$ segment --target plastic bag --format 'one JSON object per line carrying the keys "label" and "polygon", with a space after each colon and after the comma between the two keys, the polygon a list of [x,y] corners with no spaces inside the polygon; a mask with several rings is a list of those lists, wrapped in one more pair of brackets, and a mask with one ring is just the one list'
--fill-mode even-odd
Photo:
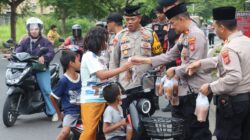
{"label": "plastic bag", "polygon": [[163,95],[162,91],[163,93],[163,87],[162,78],[161,77],[157,77],[155,85],[155,92],[156,96],[162,96]]}
{"label": "plastic bag", "polygon": [[170,101],[172,106],[178,106],[179,104],[178,88],[178,81],[174,78],[172,78],[173,88],[173,93],[172,97]]}
{"label": "plastic bag", "polygon": [[165,96],[166,96],[168,100],[172,100],[171,99],[173,95],[173,81],[170,79],[166,78],[164,84],[164,88]]}
{"label": "plastic bag", "polygon": [[206,96],[201,93],[199,93],[197,99],[196,97],[196,102],[195,115],[197,116],[197,120],[200,122],[205,122],[208,114],[209,108],[209,101],[207,97],[208,96]]}

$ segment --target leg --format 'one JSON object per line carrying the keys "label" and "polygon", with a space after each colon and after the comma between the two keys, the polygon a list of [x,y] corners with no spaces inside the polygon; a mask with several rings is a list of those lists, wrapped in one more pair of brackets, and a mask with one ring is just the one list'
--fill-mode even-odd
{"label": "leg", "polygon": [[[216,125],[215,134],[218,140],[244,140],[241,138],[243,134],[242,131],[245,128],[243,127],[246,122],[244,122],[244,120],[247,116],[249,109],[249,102],[236,102],[238,103],[233,103],[233,115],[230,117],[224,117],[223,114],[222,110],[217,108],[216,113]],[[249,133],[249,130],[245,130],[248,131],[245,133]]]}
{"label": "leg", "polygon": [[44,101],[46,106],[46,113],[50,115],[52,115],[56,113],[56,112],[49,97],[50,94],[52,90],[51,91],[51,86],[50,71],[48,70],[44,72],[37,72],[36,74],[36,78],[42,94],[43,94]]}
{"label": "leg", "polygon": [[83,134],[82,132],[79,140],[96,140],[96,132],[98,125],[100,121],[105,108],[106,103],[84,103],[82,104],[81,105],[81,116],[83,124],[84,129]]}
{"label": "leg", "polygon": [[250,103],[248,109],[248,114],[247,114],[245,119],[242,121],[246,123],[243,123],[243,129],[242,127],[243,133],[242,131],[243,135],[242,133],[242,138],[240,139],[245,140],[250,140],[250,132],[249,134],[250,126]]}
{"label": "leg", "polygon": [[57,140],[67,140],[69,136],[70,132],[70,127],[68,126],[64,126],[59,134],[56,139]]}

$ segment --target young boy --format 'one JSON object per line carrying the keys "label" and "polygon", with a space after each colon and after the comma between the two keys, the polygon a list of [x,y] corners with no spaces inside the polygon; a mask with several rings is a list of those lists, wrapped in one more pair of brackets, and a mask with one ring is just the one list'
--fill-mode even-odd
{"label": "young boy", "polygon": [[[50,97],[54,106],[59,117],[59,119],[63,121],[63,127],[60,133],[57,137],[57,140],[66,140],[68,137],[70,132],[70,128],[75,126],[80,116],[79,117],[80,111],[80,95],[81,85],[80,74],[75,71],[80,71],[80,57],[78,57],[76,53],[71,51],[65,51],[61,57],[60,60],[62,67],[63,67],[64,73],[53,90],[53,92]],[[64,117],[61,113],[56,100],[61,100],[61,101]]]}
{"label": "young boy", "polygon": [[[103,115],[103,123],[104,121],[103,127],[103,131],[107,140],[129,140],[131,139],[132,131],[131,126],[130,128],[126,119],[125,119],[123,115],[123,111],[120,105],[121,105],[121,95],[119,87],[115,84],[113,84],[106,86],[103,90],[103,95],[108,104],[108,106],[105,110],[104,114]],[[127,129],[127,138],[126,135],[126,127]]]}

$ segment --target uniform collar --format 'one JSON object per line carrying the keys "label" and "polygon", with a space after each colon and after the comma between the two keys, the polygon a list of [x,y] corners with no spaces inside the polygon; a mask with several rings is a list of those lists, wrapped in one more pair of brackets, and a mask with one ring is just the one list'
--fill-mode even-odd
{"label": "uniform collar", "polygon": [[191,31],[194,26],[196,26],[196,24],[192,21],[191,20],[189,27],[187,28],[189,29],[184,32],[185,36],[186,35],[190,32],[188,31]]}
{"label": "uniform collar", "polygon": [[243,36],[243,35],[242,31],[237,31],[233,33],[228,37],[227,41],[229,42],[235,38],[242,36]]}

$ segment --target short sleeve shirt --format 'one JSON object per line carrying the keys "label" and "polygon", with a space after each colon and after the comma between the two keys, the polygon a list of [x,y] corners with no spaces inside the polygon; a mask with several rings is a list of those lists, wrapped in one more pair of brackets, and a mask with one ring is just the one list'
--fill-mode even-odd
{"label": "short sleeve shirt", "polygon": [[[119,111],[115,109],[111,106],[108,106],[105,111],[103,115],[103,122],[106,123],[110,123],[111,125],[115,125],[113,124],[117,123],[123,119],[124,119],[123,115],[123,111],[121,107],[119,105]],[[120,127],[122,128],[119,128],[112,132],[108,133],[105,134],[106,139],[109,139],[116,136],[126,136],[125,131],[125,127]]]}
{"label": "short sleeve shirt", "polygon": [[54,91],[50,94],[54,97],[59,100],[61,100],[63,111],[64,109],[64,114],[79,114],[80,112],[80,105],[79,107],[80,102],[81,84],[80,76],[78,73],[78,77],[77,80],[74,80],[70,78],[67,74],[62,75],[62,76],[53,90]]}
{"label": "short sleeve shirt", "polygon": [[96,75],[97,70],[98,71],[108,69],[103,61],[102,62],[99,56],[90,51],[87,51],[87,52],[83,54],[81,64],[81,74],[82,84],[81,99],[81,103],[87,103],[102,102],[106,102],[104,98],[103,99],[102,89],[97,89],[93,87],[97,84],[97,83],[102,82]]}

